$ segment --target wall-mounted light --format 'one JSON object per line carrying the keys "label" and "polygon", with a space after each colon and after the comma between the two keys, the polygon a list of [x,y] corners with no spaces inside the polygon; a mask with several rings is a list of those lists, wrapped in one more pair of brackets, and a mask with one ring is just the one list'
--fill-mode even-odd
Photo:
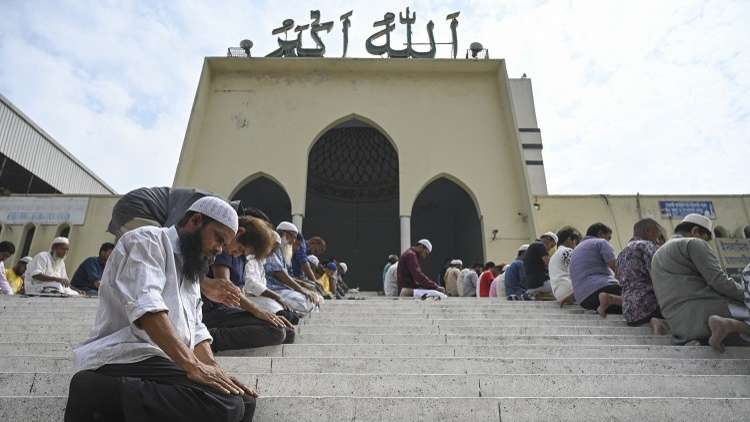
{"label": "wall-mounted light", "polygon": [[541,208],[540,204],[535,202],[533,205],[534,209],[537,211],[539,211]]}
{"label": "wall-mounted light", "polygon": [[492,241],[495,241],[497,238],[497,234],[498,236],[499,231],[498,229],[494,229],[492,232]]}

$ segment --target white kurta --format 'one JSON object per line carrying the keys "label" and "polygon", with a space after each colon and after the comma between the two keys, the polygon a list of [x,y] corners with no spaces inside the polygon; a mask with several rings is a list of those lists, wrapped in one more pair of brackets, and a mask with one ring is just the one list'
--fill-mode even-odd
{"label": "white kurta", "polygon": [[398,286],[397,275],[398,263],[394,263],[396,264],[391,265],[387,271],[384,280],[384,292],[386,296],[394,297],[399,296],[399,291]]}
{"label": "white kurta", "polygon": [[38,274],[68,279],[65,263],[63,259],[55,259],[50,252],[44,251],[36,255],[28,265],[27,270],[24,275],[25,294],[32,295],[46,293],[60,293],[65,295],[78,296],[78,293],[72,289],[64,287],[60,282],[48,282],[36,280],[32,277]]}
{"label": "white kurta", "polygon": [[99,304],[91,338],[75,348],[74,355],[76,366],[80,369],[95,369],[108,364],[135,363],[154,356],[169,358],[150,338],[144,330],[133,323],[147,313],[165,311],[180,341],[192,350],[198,344],[212,338],[202,320],[202,304],[198,279],[185,279],[181,273],[181,256],[176,228],[142,227],[126,233],[118,242],[109,259],[103,274],[99,291]]}
{"label": "white kurta", "polygon": [[248,255],[245,270],[245,281],[244,292],[252,296],[248,296],[248,300],[260,308],[275,314],[284,309],[276,300],[261,295],[267,290],[265,268],[264,269],[265,259],[257,259],[252,255]]}

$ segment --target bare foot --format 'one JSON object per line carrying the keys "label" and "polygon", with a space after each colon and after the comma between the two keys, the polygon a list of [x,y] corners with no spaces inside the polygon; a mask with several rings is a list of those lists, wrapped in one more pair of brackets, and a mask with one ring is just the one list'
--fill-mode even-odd
{"label": "bare foot", "polygon": [[718,352],[723,353],[725,349],[723,341],[731,332],[730,322],[724,318],[715,315],[709,317],[708,323],[711,333],[709,340],[709,344]]}
{"label": "bare foot", "polygon": [[651,327],[654,335],[666,335],[669,331],[669,327],[663,319],[655,318],[651,318],[649,324]]}
{"label": "bare foot", "polygon": [[607,309],[609,308],[610,304],[610,295],[607,293],[600,293],[599,296],[599,300],[600,304],[598,308],[597,309],[598,314],[603,318],[607,318]]}

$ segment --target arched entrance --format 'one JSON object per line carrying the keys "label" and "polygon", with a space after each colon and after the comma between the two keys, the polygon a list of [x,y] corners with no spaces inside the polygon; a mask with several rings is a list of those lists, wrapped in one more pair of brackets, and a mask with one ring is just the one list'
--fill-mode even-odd
{"label": "arched entrance", "polygon": [[232,196],[231,200],[241,200],[244,207],[254,207],[266,213],[270,218],[275,226],[282,221],[291,221],[291,201],[288,195],[282,186],[270,178],[265,176],[260,176],[253,178],[243,186]]}
{"label": "arched entrance", "polygon": [[396,150],[383,133],[366,122],[353,118],[326,131],[309,151],[304,232],[306,237],[319,236],[327,240],[328,250],[324,259],[333,258],[348,263],[349,272],[345,278],[350,287],[358,286],[364,290],[382,290],[382,269],[388,255],[399,252],[399,237],[398,198],[399,193],[398,158]]}
{"label": "arched entrance", "polygon": [[484,258],[480,219],[478,211],[473,200],[465,190],[454,182],[444,177],[440,177],[428,184],[417,197],[412,208],[411,225],[412,245],[422,238],[428,238],[433,245],[433,252],[427,260],[422,264],[424,273],[437,282],[439,273],[442,269],[445,260],[461,259],[467,267],[475,262],[483,262]]}

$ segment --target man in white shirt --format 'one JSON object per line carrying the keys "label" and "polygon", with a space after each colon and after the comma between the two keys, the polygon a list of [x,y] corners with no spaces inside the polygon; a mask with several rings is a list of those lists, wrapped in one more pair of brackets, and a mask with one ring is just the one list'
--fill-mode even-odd
{"label": "man in white shirt", "polygon": [[210,345],[212,338],[202,320],[200,281],[212,261],[235,236],[238,228],[238,216],[226,201],[213,197],[204,197],[193,204],[178,225],[167,228],[143,227],[127,232],[119,239],[102,276],[99,294],[99,305],[91,338],[74,349],[75,366],[80,370],[71,380],[65,421],[206,421],[247,422],[253,418],[256,392],[225,373],[215,361]]}
{"label": "man in white shirt", "polygon": [[245,270],[245,282],[244,291],[249,295],[248,300],[257,306],[274,314],[283,316],[293,324],[297,326],[299,319],[289,303],[274,291],[268,289],[266,283],[266,276],[264,268],[266,257],[259,258],[254,255],[248,255]]}
{"label": "man in white shirt", "polygon": [[556,300],[561,306],[567,304],[573,304],[575,301],[572,283],[569,268],[573,251],[582,238],[581,233],[576,229],[572,227],[565,227],[557,233],[558,243],[557,251],[552,256],[548,265],[549,270],[550,282],[553,294]]}
{"label": "man in white shirt", "polygon": [[384,292],[386,296],[394,297],[399,296],[398,283],[397,277],[398,265],[398,261],[389,267],[385,275],[384,280]]}
{"label": "man in white shirt", "polygon": [[26,295],[54,294],[68,296],[79,296],[79,293],[71,288],[64,260],[69,250],[70,244],[69,240],[64,237],[57,237],[52,242],[50,250],[41,252],[34,257],[28,267],[24,277]]}

